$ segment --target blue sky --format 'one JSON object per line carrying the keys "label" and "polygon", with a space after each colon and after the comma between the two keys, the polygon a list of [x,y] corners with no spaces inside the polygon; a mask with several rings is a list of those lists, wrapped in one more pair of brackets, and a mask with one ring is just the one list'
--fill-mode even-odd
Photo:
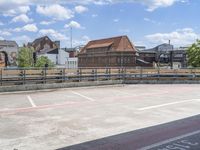
{"label": "blue sky", "polygon": [[72,27],[73,33],[73,45],[75,46],[84,44],[90,40],[122,35],[127,35],[135,45],[142,45],[150,47],[166,42],[170,39],[172,43],[177,46],[182,46],[189,45],[195,41],[195,40],[200,38],[200,22],[198,18],[200,13],[199,10],[200,4],[200,0],[18,0],[0,0],[0,39],[12,40],[16,40],[19,45],[32,41],[36,38],[47,35],[53,40],[60,40],[62,47],[70,47],[70,27]]}

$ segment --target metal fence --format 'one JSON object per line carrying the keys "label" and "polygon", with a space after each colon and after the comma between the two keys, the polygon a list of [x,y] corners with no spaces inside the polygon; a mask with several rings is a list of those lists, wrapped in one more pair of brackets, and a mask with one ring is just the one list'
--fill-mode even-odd
{"label": "metal fence", "polygon": [[0,68],[0,86],[14,85],[31,84],[39,84],[54,83],[73,82],[90,81],[113,80],[200,80],[200,68],[184,69],[162,69],[156,68],[158,69],[152,68],[128,68],[122,67],[120,68],[80,68],[76,69],[56,68],[28,68],[12,69]]}

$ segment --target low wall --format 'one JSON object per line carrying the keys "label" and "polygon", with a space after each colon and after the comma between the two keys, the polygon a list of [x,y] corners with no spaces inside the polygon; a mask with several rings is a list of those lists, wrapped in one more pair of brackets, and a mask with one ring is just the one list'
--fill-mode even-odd
{"label": "low wall", "polygon": [[41,84],[30,84],[24,85],[6,86],[1,86],[0,88],[0,92],[5,92],[22,91],[36,90],[49,89],[63,88],[80,87],[96,86],[107,85],[126,84],[200,84],[200,81],[198,80],[124,80],[126,81],[118,80],[111,80],[107,81],[97,81],[79,82],[61,83]]}
{"label": "low wall", "polygon": [[96,86],[107,85],[112,85],[121,84],[124,82],[121,80],[111,80],[107,81],[102,81],[80,82],[61,83],[42,84],[32,84],[20,85],[4,86],[0,86],[0,92],[4,92],[21,91],[38,90],[47,89],[65,88],[78,87]]}

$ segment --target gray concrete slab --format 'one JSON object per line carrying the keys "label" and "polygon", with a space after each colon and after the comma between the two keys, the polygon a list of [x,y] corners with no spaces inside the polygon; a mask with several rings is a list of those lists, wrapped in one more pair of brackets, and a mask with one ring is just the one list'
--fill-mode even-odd
{"label": "gray concrete slab", "polygon": [[200,92],[199,94],[200,85],[127,85],[123,86],[119,86],[111,86],[83,88],[60,89],[47,91],[27,92],[0,94],[0,148],[5,149],[14,149],[14,148],[22,150],[29,149],[45,149],[49,150],[63,147],[114,135],[147,127],[165,123],[184,118],[200,114]]}

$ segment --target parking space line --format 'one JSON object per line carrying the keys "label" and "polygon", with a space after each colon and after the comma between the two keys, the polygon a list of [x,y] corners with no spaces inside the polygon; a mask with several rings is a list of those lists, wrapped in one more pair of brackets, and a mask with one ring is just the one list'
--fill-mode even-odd
{"label": "parking space line", "polygon": [[30,95],[27,95],[27,97],[29,101],[32,106],[32,107],[36,107],[36,106]]}
{"label": "parking space line", "polygon": [[198,134],[200,133],[200,130],[198,130],[196,131],[182,135],[177,137],[171,138],[167,140],[154,144],[153,144],[149,146],[147,146],[139,150],[147,150],[155,147],[169,143],[174,141],[188,137],[193,135]]}
{"label": "parking space line", "polygon": [[142,111],[152,109],[166,106],[178,104],[183,103],[191,102],[192,101],[196,101],[193,99],[191,100],[178,101],[174,102],[168,103],[157,105],[151,106],[140,108],[137,110]]}
{"label": "parking space line", "polygon": [[86,96],[77,92],[73,91],[71,91],[72,93],[79,96],[91,101],[96,101],[94,99]]}

